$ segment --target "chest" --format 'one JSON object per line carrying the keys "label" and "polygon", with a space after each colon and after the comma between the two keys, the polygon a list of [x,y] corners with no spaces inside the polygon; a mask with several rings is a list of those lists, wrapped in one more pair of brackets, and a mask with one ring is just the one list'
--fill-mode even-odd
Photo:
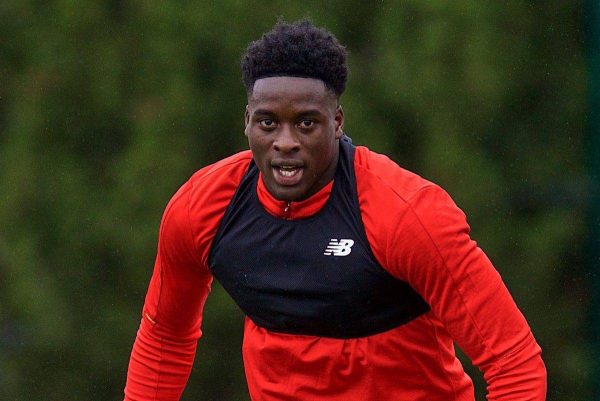
{"label": "chest", "polygon": [[425,312],[429,308],[407,283],[394,278],[381,267],[372,253],[362,225],[357,197],[352,191],[351,183],[336,179],[330,198],[324,208],[311,218],[295,221],[283,220],[270,215],[263,209],[256,195],[257,172],[251,168],[238,189],[224,217],[211,249],[209,262],[212,273],[248,317],[261,327],[280,332],[340,338],[362,337],[391,329]]}

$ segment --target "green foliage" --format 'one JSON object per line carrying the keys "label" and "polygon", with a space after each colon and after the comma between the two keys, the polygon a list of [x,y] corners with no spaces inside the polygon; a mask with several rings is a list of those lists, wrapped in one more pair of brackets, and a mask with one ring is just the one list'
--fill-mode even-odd
{"label": "green foliage", "polygon": [[[240,80],[239,59],[247,44],[273,25],[279,15],[291,21],[307,16],[333,31],[350,50],[351,75],[347,92],[342,98],[347,118],[346,129],[356,142],[388,154],[400,164],[444,186],[470,218],[474,236],[491,257],[529,321],[542,346],[550,377],[549,400],[591,400],[590,353],[586,351],[586,310],[590,293],[583,268],[587,182],[583,164],[585,89],[582,4],[578,1],[506,2],[385,1],[378,3],[340,1],[264,2],[253,4],[229,0],[210,8],[204,2],[3,0],[0,4],[0,341],[0,398],[14,400],[61,400],[120,399],[126,368],[154,258],[158,225],[165,203],[194,170],[245,147],[242,129],[245,94]],[[206,309],[204,336],[184,399],[248,400],[241,362],[242,315],[216,284]]]}

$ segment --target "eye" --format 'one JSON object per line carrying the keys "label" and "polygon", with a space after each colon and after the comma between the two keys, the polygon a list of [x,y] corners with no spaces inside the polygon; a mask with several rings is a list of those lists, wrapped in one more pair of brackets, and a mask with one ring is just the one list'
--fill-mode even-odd
{"label": "eye", "polygon": [[305,119],[301,121],[300,120],[299,127],[303,129],[308,129],[313,127],[315,123],[313,120],[307,119]]}
{"label": "eye", "polygon": [[259,121],[259,125],[264,129],[272,129],[276,127],[276,124],[274,120],[270,119],[263,119]]}

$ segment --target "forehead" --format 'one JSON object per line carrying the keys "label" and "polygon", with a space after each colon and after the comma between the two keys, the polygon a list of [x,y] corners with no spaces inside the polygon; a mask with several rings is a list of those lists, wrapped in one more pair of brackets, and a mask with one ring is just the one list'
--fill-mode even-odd
{"label": "forehead", "polygon": [[297,105],[298,106],[309,105],[325,107],[330,105],[331,102],[336,102],[336,97],[325,85],[321,80],[312,78],[290,77],[270,77],[257,80],[254,85],[252,92],[249,96],[248,101],[249,105],[261,106],[270,105],[274,107],[279,106]]}

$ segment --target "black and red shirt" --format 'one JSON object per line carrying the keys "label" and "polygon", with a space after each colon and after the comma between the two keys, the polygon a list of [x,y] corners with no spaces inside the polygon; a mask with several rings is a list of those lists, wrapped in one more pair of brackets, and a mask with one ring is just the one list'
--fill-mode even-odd
{"label": "black and red shirt", "polygon": [[[490,261],[470,238],[465,216],[443,189],[403,169],[384,156],[359,146],[352,152],[350,185],[355,185],[359,224],[367,244],[361,248],[371,255],[375,265],[355,274],[378,274],[385,279],[385,291],[395,287],[387,279],[400,283],[394,301],[400,303],[409,298],[415,301],[413,315],[390,328],[382,326],[372,332],[357,331],[345,336],[344,331],[357,329],[350,319],[368,316],[368,301],[360,314],[349,302],[347,310],[339,312],[340,301],[332,298],[331,310],[345,315],[330,327],[341,327],[340,331],[320,332],[310,327],[327,307],[315,295],[310,304],[295,303],[294,295],[329,294],[339,283],[332,277],[326,287],[318,286],[316,274],[328,274],[305,263],[306,273],[290,281],[280,273],[293,266],[293,260],[274,265],[269,259],[269,241],[258,240],[256,253],[234,271],[240,273],[239,282],[227,278],[240,297],[242,309],[252,304],[252,290],[268,282],[270,273],[284,285],[296,285],[291,291],[283,291],[275,298],[285,306],[247,311],[242,355],[252,401],[313,400],[343,401],[428,400],[474,400],[473,385],[454,353],[454,340],[484,373],[490,400],[545,400],[546,373],[540,350],[526,322]],[[339,194],[340,176],[307,200],[289,203],[272,198],[257,171],[250,173],[252,154],[247,150],[200,170],[176,193],[165,210],[160,230],[158,253],[128,371],[125,400],[179,400],[190,373],[201,328],[203,306],[210,291],[215,263],[210,250],[226,236],[223,225],[236,221],[235,199],[241,199],[240,205],[256,200],[254,213],[263,223],[273,218],[271,230],[297,234],[302,231],[279,222],[306,223],[326,215]],[[306,244],[340,260],[352,241],[361,241],[355,232],[355,238],[337,238],[328,232],[317,241],[307,237]],[[248,277],[248,289],[243,286],[245,267],[258,265],[255,277]],[[291,315],[284,323],[270,319],[282,311]],[[293,326],[294,318],[307,316],[306,324]],[[398,317],[397,304],[390,303],[393,313]],[[241,198],[239,187],[244,185],[248,188]],[[277,292],[278,285],[271,285],[267,292]],[[386,293],[383,302],[395,293]]]}

